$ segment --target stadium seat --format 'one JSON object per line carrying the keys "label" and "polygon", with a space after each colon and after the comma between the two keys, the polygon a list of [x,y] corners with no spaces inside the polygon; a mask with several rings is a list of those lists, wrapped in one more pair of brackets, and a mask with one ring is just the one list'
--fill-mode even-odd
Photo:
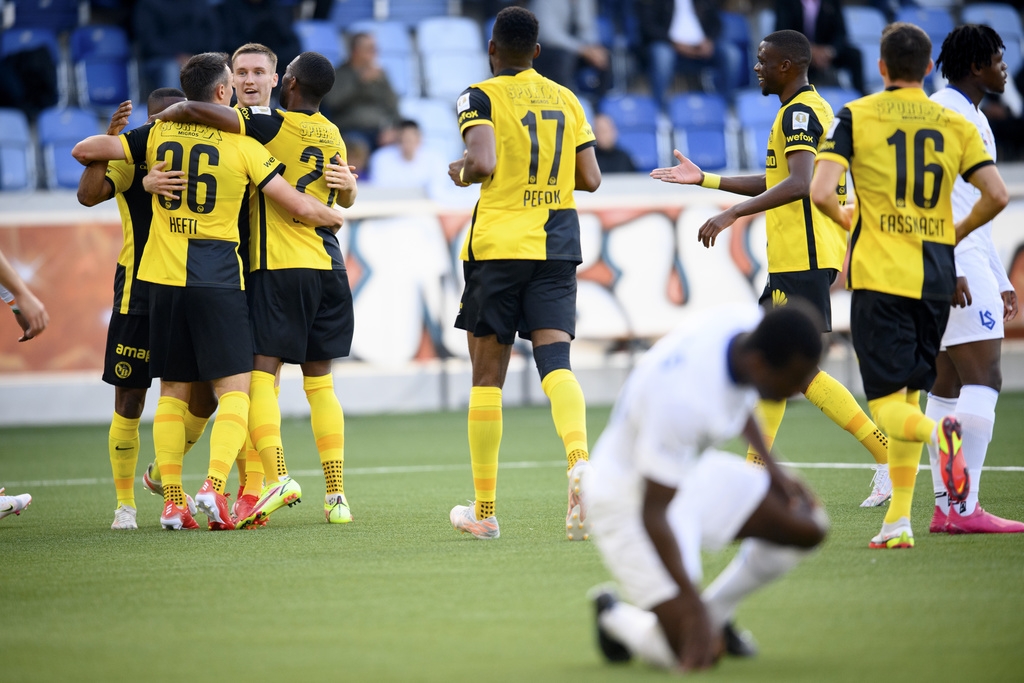
{"label": "stadium seat", "polygon": [[497,17],[490,17],[485,20],[483,27],[483,47],[485,52],[493,32],[493,27]]}
{"label": "stadium seat", "polygon": [[425,54],[422,58],[425,94],[429,97],[455,100],[464,89],[470,85],[491,77],[489,63],[484,53],[441,52]]}
{"label": "stadium seat", "polygon": [[399,99],[399,112],[402,117],[416,121],[420,128],[425,145],[428,144],[454,159],[461,154],[463,144],[458,125],[454,99],[449,100],[409,97]]}
{"label": "stadium seat", "polygon": [[131,54],[131,47],[126,32],[119,27],[98,25],[78,28],[73,31],[70,38],[70,52],[75,71],[80,106],[93,108],[108,113],[120,103],[135,96],[137,79]]}
{"label": "stadium seat", "polygon": [[398,97],[418,97],[422,90],[417,58],[412,54],[388,53],[380,53],[379,58],[380,63],[387,76],[393,90]]}
{"label": "stadium seat", "polygon": [[408,28],[405,24],[395,21],[358,21],[348,27],[347,32],[350,36],[357,33],[370,33],[376,38],[378,51],[382,54],[413,54],[413,48],[412,39]]}
{"label": "stadium seat", "polygon": [[449,5],[449,0],[388,0],[388,19],[400,21],[411,27],[415,26],[421,21],[427,18],[448,15]]}
{"label": "stadium seat", "polygon": [[955,26],[952,16],[947,10],[937,7],[901,7],[896,14],[896,21],[908,22],[917,25],[927,33],[932,42],[932,58],[936,60],[941,49],[942,42]]}
{"label": "stadium seat", "polygon": [[860,94],[855,90],[846,88],[829,86],[816,87],[817,92],[828,102],[834,113],[838,113],[847,103],[860,97]]}
{"label": "stadium seat", "polygon": [[337,28],[341,30],[350,30],[351,25],[357,22],[375,19],[374,8],[375,0],[333,0],[328,20]]}
{"label": "stadium seat", "polygon": [[100,132],[98,120],[94,114],[88,110],[69,107],[67,108],[51,108],[43,111],[38,119],[37,131],[45,167],[46,186],[50,189],[77,188],[83,167],[71,155],[71,151],[75,144],[86,137]]}
{"label": "stadium seat", "polygon": [[749,89],[739,92],[736,99],[736,113],[739,120],[740,132],[746,167],[753,169],[764,169],[766,160],[768,138],[779,108],[779,99],[773,96],[764,97],[759,89]]}
{"label": "stadium seat", "polygon": [[1005,43],[1004,59],[1011,77],[1021,68],[1021,44],[1024,39],[1024,29],[1020,15],[1017,10],[1008,4],[998,3],[981,3],[964,6],[961,15],[961,22],[986,25],[995,29]]}
{"label": "stadium seat", "polygon": [[738,66],[738,73],[733,75],[734,83],[741,88],[749,86],[753,63],[750,27],[745,16],[736,12],[720,11],[719,15],[722,22],[722,38],[734,44],[740,50],[742,57]]}
{"label": "stadium seat", "polygon": [[852,5],[842,7],[849,40],[853,43],[858,45],[864,42],[880,43],[882,32],[887,24],[885,16],[881,11],[873,7]]}
{"label": "stadium seat", "polygon": [[294,22],[293,26],[299,39],[302,51],[314,51],[322,54],[329,59],[336,69],[347,59],[347,51],[337,28],[333,23],[323,20],[304,20]]}
{"label": "stadium seat", "polygon": [[146,123],[148,119],[148,109],[146,100],[140,99],[137,101],[133,101],[133,108],[123,132],[140,127]]}
{"label": "stadium seat", "polygon": [[29,27],[50,29],[56,33],[62,33],[79,25],[79,13],[81,2],[77,0],[18,0],[12,3],[14,7],[14,28],[25,28]]}
{"label": "stadium seat", "polygon": [[658,108],[652,96],[644,95],[610,95],[602,99],[599,106],[600,112],[609,116],[615,123],[619,131],[619,146],[629,153],[638,171],[649,171],[659,166],[660,155],[659,150],[657,125],[658,117]]}
{"label": "stadium seat", "polygon": [[421,55],[447,51],[481,53],[481,29],[479,24],[474,20],[464,17],[452,17],[443,16],[424,19],[417,24],[416,29],[417,47]]}
{"label": "stadium seat", "polygon": [[1014,74],[1018,72],[1024,64],[1022,57],[1021,42],[1016,40],[1004,40],[1005,48],[1003,58],[1004,62],[1007,64],[1009,73]]}
{"label": "stadium seat", "polygon": [[674,96],[669,103],[669,116],[674,129],[677,148],[702,169],[713,170],[721,169],[730,165],[725,126],[727,110],[727,105],[722,96],[697,93]]}
{"label": "stadium seat", "polygon": [[0,109],[0,191],[23,190],[34,190],[36,186],[35,156],[30,136],[27,118],[19,109]]}

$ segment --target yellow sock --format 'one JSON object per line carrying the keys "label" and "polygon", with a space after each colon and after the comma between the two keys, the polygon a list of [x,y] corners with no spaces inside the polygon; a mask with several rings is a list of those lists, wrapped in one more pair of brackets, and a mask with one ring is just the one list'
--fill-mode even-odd
{"label": "yellow sock", "polygon": [[915,441],[909,441],[893,438],[889,440],[888,455],[888,463],[889,473],[893,486],[892,497],[884,521],[890,523],[905,517],[909,520],[911,516],[911,507],[916,477],[921,459],[922,443]]}
{"label": "yellow sock", "polygon": [[477,519],[483,519],[495,515],[496,487],[499,451],[502,434],[502,390],[496,387],[472,387],[470,395],[468,417],[468,435],[476,503],[475,511]]}
{"label": "yellow sock", "polygon": [[183,507],[186,503],[185,495],[182,487],[181,474],[185,443],[184,417],[188,404],[184,401],[171,397],[161,396],[158,402],[153,427],[153,433],[156,461],[162,477],[165,502],[171,502]]}
{"label": "yellow sock", "polygon": [[[770,451],[773,445],[785,413],[787,400],[776,401],[761,399],[757,404],[755,411],[757,419],[766,448]],[[748,446],[747,453],[747,462],[763,468],[765,463],[759,454],[754,450],[752,446]]]}
{"label": "yellow sock", "polygon": [[187,453],[201,437],[209,421],[209,417],[200,417],[193,414],[187,410],[184,419],[184,423],[186,440],[185,444],[184,453]]}
{"label": "yellow sock", "polygon": [[250,387],[251,402],[249,415],[250,431],[253,443],[260,454],[268,482],[276,482],[289,474],[285,463],[280,428],[280,411],[274,388],[274,375],[260,371],[253,371]]}
{"label": "yellow sock", "polygon": [[112,419],[108,437],[108,447],[118,504],[136,507],[134,495],[134,481],[140,447],[139,428],[140,419],[131,419],[121,416],[115,412]]}
{"label": "yellow sock", "polygon": [[249,396],[243,392],[231,391],[220,396],[218,409],[211,432],[210,443],[210,463],[207,477],[213,482],[216,491],[222,495],[225,491],[228,476],[239,449],[243,446],[247,429],[247,419],[249,412]]}
{"label": "yellow sock", "polygon": [[248,480],[247,475],[247,464],[248,444],[251,440],[247,429],[246,442],[239,450],[235,458],[235,464],[238,471],[239,488],[243,489]]}
{"label": "yellow sock", "polygon": [[936,424],[921,411],[919,403],[919,391],[909,392],[902,390],[889,395],[869,401],[869,407],[876,423],[889,438],[926,443],[931,441]]}
{"label": "yellow sock", "polygon": [[258,498],[261,494],[264,482],[264,471],[263,464],[258,451],[253,445],[249,434],[246,435],[245,456],[246,461],[244,487],[241,495],[253,495]]}
{"label": "yellow sock", "polygon": [[319,377],[303,377],[303,386],[311,411],[311,424],[324,474],[327,495],[344,493],[343,471],[344,465],[344,414],[333,388],[333,375],[327,374]]}
{"label": "yellow sock", "polygon": [[588,460],[588,450],[585,399],[581,388],[575,376],[570,370],[562,368],[551,371],[542,379],[542,388],[550,401],[552,416],[556,431],[563,442],[567,459],[567,467],[570,471],[579,460]]}
{"label": "yellow sock", "polygon": [[837,380],[823,371],[819,371],[810,383],[805,393],[806,398],[836,424],[854,436],[871,454],[877,464],[885,464],[887,460],[887,438],[870,419],[846,387]]}

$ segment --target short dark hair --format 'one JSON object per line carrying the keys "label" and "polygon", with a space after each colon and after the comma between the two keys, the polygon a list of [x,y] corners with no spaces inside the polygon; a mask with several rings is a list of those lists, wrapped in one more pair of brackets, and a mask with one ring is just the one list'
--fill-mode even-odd
{"label": "short dark hair", "polygon": [[308,51],[300,54],[291,65],[291,73],[295,78],[299,91],[305,98],[319,101],[332,89],[335,79],[335,69],[328,58],[318,52]]}
{"label": "short dark hair", "polygon": [[412,119],[401,119],[397,124],[397,129],[402,130],[409,128],[419,131],[420,127],[417,121]]}
{"label": "short dark hair", "polygon": [[811,60],[811,43],[804,34],[794,30],[778,30],[765,37],[762,41],[776,47],[781,55],[803,70],[807,70]]}
{"label": "short dark hair", "polygon": [[795,356],[819,362],[823,349],[821,334],[824,326],[820,314],[813,306],[803,299],[793,298],[785,305],[769,310],[750,336],[750,347],[759,351],[769,366],[776,370],[786,368]]}
{"label": "short dark hair", "polygon": [[976,66],[983,67],[990,65],[993,57],[1006,47],[997,32],[989,26],[974,24],[966,24],[956,28],[947,35],[943,42],[936,64],[940,66],[943,77],[952,82],[958,81],[970,75],[972,68]]}
{"label": "short dark hair", "polygon": [[537,44],[539,29],[537,18],[532,12],[525,8],[516,6],[512,6],[502,9],[497,15],[492,31],[492,40],[499,51],[511,57],[521,59],[532,59]]}
{"label": "short dark hair", "polygon": [[181,69],[180,76],[182,89],[189,100],[203,102],[211,102],[217,85],[224,83],[230,83],[230,68],[227,54],[222,52],[207,52],[192,56]]}
{"label": "short dark hair", "polygon": [[147,99],[147,109],[149,115],[154,115],[166,108],[168,99],[182,100],[186,98],[185,93],[178,88],[162,87],[152,91]]}
{"label": "short dark hair", "polygon": [[928,69],[932,47],[931,41],[926,32],[916,25],[905,22],[894,22],[883,30],[880,48],[880,55],[887,68],[890,80],[900,80],[916,82],[923,81]]}

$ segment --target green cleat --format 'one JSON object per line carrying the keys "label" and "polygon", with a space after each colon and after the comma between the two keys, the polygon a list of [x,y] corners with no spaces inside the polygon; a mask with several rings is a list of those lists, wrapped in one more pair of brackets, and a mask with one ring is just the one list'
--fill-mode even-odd
{"label": "green cleat", "polygon": [[267,519],[272,513],[286,505],[290,507],[301,502],[301,486],[289,476],[264,488],[262,495],[257,502],[245,517],[237,521],[236,528],[241,529],[249,528],[262,521]]}
{"label": "green cleat", "polygon": [[353,518],[349,505],[344,494],[330,494],[325,497],[324,511],[327,522],[334,524],[345,524],[351,522]]}

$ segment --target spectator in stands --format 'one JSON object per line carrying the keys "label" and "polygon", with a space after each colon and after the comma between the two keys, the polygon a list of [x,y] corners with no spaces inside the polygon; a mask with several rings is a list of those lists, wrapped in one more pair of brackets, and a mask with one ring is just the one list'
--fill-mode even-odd
{"label": "spectator in stands", "polygon": [[300,41],[293,27],[293,7],[278,0],[224,0],[220,7],[223,27],[231,27],[224,32],[223,50],[230,54],[241,45],[247,43],[257,43],[267,46],[278,56],[277,67],[279,79],[283,77],[285,69],[301,51]]}
{"label": "spectator in stands", "polygon": [[642,42],[647,48],[649,75],[652,93],[661,108],[665,109],[676,71],[698,81],[698,87],[706,92],[715,92],[730,99],[737,85],[737,75],[743,67],[743,55],[739,48],[725,40],[719,40],[722,30],[718,4],[712,0],[635,0],[634,9]]}
{"label": "spectator in stands", "polygon": [[626,173],[635,172],[636,168],[628,152],[617,146],[618,136],[618,130],[612,118],[604,114],[599,114],[594,118],[593,127],[596,140],[595,152],[598,164],[602,174],[613,173]]}
{"label": "spectator in stands", "polygon": [[369,165],[373,172],[373,178],[370,184],[377,187],[406,188],[419,188],[430,195],[432,187],[447,180],[446,173],[448,161],[423,146],[421,130],[415,120],[401,120],[397,127],[397,142],[379,148],[370,156]]}
{"label": "spectator in stands", "polygon": [[140,55],[141,92],[149,92],[161,87],[180,87],[179,70],[192,55],[202,53],[222,44],[220,17],[208,0],[138,0],[133,18],[134,36]]}
{"label": "spectator in stands", "polygon": [[362,182],[369,182],[369,167],[370,147],[366,139],[360,135],[349,135],[342,136],[348,153],[347,161],[350,166],[355,167],[355,172]]}
{"label": "spectator in stands", "polygon": [[862,95],[866,95],[861,51],[849,42],[842,8],[843,0],[776,0],[776,31],[789,29],[801,32],[811,41],[812,59],[808,74],[810,82],[815,85],[824,86],[839,85],[837,70],[841,69],[848,72],[851,86]]}
{"label": "spectator in stands", "polygon": [[56,105],[58,101],[57,67],[49,49],[43,45],[31,49],[14,51],[0,58],[0,107],[20,109],[30,120],[34,120],[43,109]]}
{"label": "spectator in stands", "polygon": [[398,119],[398,99],[379,61],[376,40],[372,34],[363,32],[352,35],[349,60],[337,68],[334,86],[322,102],[324,112],[338,127],[347,143],[357,136],[364,138],[371,150],[390,141],[387,134]]}
{"label": "spectator in stands", "polygon": [[597,23],[597,0],[535,0],[529,4],[537,18],[540,29],[538,40],[541,46],[540,55],[534,60],[533,64],[538,73],[570,89],[575,93],[582,89],[592,95],[592,99],[597,100],[608,87],[610,80],[609,66],[610,60],[608,51],[600,42]]}

